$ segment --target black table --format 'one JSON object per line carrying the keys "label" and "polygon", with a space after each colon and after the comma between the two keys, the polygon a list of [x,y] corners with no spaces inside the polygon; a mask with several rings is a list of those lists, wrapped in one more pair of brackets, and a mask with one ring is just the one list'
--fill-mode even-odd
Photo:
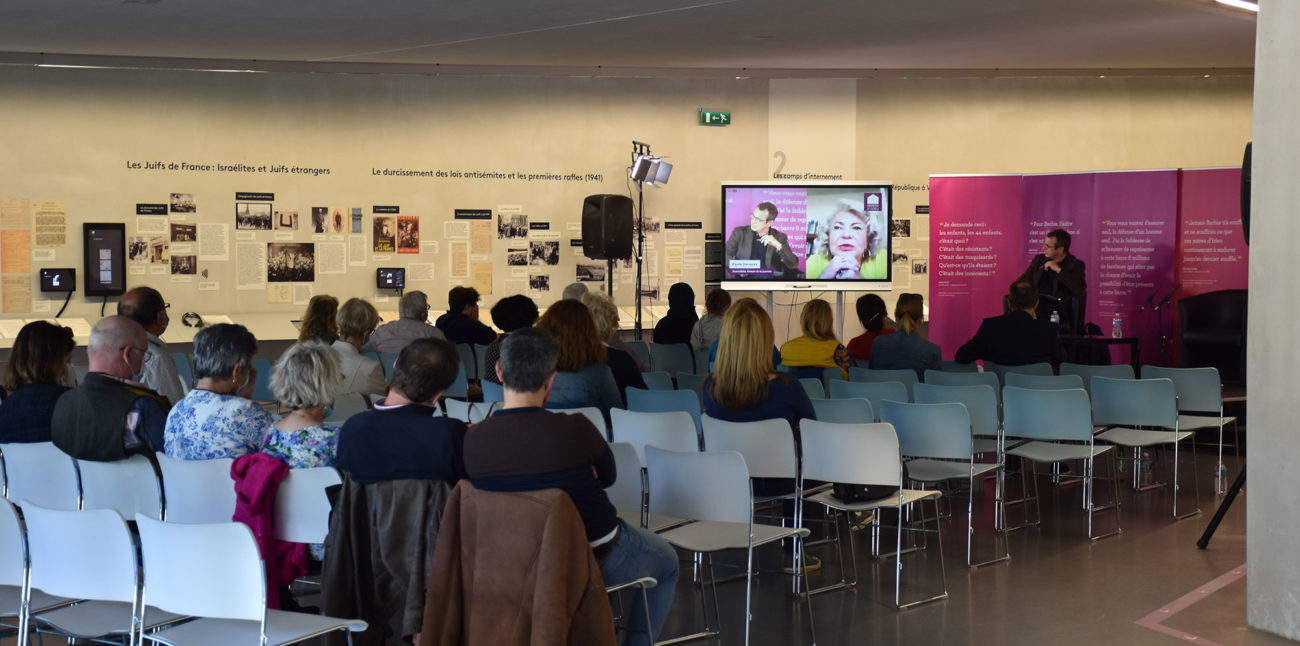
{"label": "black table", "polygon": [[1079,348],[1118,345],[1129,345],[1130,364],[1133,369],[1135,377],[1140,378],[1140,365],[1141,361],[1140,344],[1140,338],[1135,336],[1128,336],[1117,338],[1105,336],[1060,335],[1059,340],[1063,347],[1067,349],[1078,347]]}

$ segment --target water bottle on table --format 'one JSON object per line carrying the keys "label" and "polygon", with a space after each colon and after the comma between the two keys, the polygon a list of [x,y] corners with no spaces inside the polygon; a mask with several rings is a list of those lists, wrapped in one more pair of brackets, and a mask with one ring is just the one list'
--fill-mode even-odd
{"label": "water bottle on table", "polygon": [[1112,338],[1121,338],[1124,336],[1123,329],[1123,323],[1122,316],[1116,312],[1112,320],[1112,325],[1111,334]]}

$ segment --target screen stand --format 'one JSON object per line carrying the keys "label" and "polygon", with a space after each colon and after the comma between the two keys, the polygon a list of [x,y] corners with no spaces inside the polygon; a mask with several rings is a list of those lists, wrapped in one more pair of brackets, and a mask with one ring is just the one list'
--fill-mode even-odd
{"label": "screen stand", "polygon": [[837,325],[836,335],[838,339],[844,340],[844,291],[836,291],[836,311],[835,318]]}

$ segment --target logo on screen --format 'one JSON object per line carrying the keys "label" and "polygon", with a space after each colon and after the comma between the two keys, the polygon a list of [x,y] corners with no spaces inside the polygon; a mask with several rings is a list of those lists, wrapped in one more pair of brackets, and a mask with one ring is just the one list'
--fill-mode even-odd
{"label": "logo on screen", "polygon": [[877,212],[882,210],[882,196],[878,194],[866,194],[864,207],[867,212]]}

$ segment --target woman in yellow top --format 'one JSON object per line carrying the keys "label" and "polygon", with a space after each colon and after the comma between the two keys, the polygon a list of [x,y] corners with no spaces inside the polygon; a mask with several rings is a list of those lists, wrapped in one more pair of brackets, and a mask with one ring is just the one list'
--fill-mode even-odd
{"label": "woman in yellow top", "polygon": [[[813,367],[817,368],[838,367],[844,379],[848,380],[848,370],[851,359],[847,350],[836,338],[833,331],[833,313],[829,303],[821,299],[814,299],[806,304],[801,312],[800,323],[803,335],[790,340],[781,346],[780,351],[782,364],[791,367]],[[817,379],[822,377],[818,369]]]}
{"label": "woman in yellow top", "polygon": [[888,273],[888,254],[883,252],[887,241],[881,222],[848,205],[842,205],[827,222],[821,233],[821,251],[808,256],[806,264],[806,276],[810,279],[885,279]]}

